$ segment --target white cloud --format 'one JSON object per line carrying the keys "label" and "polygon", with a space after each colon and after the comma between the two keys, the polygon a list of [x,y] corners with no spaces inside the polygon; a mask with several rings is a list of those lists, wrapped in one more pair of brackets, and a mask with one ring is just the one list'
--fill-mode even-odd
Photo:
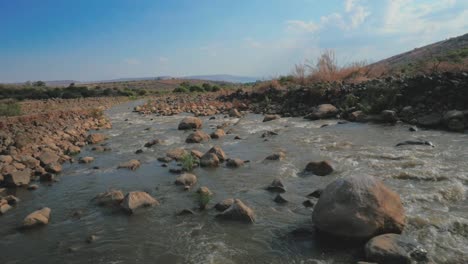
{"label": "white cloud", "polygon": [[290,20],[286,22],[289,31],[297,31],[314,32],[320,29],[320,25],[317,24],[311,21],[309,22],[298,20]]}

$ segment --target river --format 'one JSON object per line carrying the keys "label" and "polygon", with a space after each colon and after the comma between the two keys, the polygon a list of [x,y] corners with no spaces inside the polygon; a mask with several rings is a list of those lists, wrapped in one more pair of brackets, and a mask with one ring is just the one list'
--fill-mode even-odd
{"label": "river", "polygon": [[[392,126],[355,123],[337,124],[336,120],[307,121],[301,118],[286,118],[264,123],[261,115],[250,114],[240,120],[217,115],[215,120],[204,117],[203,131],[210,133],[218,125],[229,121],[232,134],[200,144],[185,144],[185,139],[190,132],[176,130],[183,115],[166,117],[134,114],[131,110],[138,102],[131,102],[112,108],[106,112],[114,127],[103,132],[111,136],[107,143],[113,151],[100,153],[91,151],[91,146],[86,146],[78,156],[93,156],[96,160],[90,164],[66,164],[58,182],[52,184],[40,183],[40,189],[33,191],[18,189],[12,193],[22,200],[16,207],[0,218],[0,263],[175,263],[314,263],[312,259],[330,263],[354,263],[358,260],[363,260],[362,245],[351,247],[339,247],[340,241],[324,244],[314,234],[311,221],[312,209],[302,206],[307,194],[326,185],[338,177],[367,174],[377,177],[401,195],[409,220],[403,234],[414,238],[425,246],[435,263],[466,263],[468,259],[468,204],[465,194],[468,183],[468,134],[463,134],[432,130],[408,131],[408,126],[403,124]],[[196,168],[193,173],[199,177],[195,189],[188,192],[173,184],[176,176],[163,167],[157,158],[165,155],[167,150],[177,147],[207,151],[213,144],[221,147],[229,157],[250,160],[243,168],[231,169],[224,166],[214,169]],[[126,192],[136,190],[146,191],[159,200],[162,205],[141,210],[132,215],[97,206],[90,201],[94,196],[112,188]],[[240,199],[255,211],[257,221],[251,225],[215,220],[216,211],[211,208],[216,202],[232,197]],[[48,225],[37,229],[22,231],[16,229],[27,214],[44,206],[52,208],[51,220]],[[196,207],[195,190],[201,186],[207,186],[214,194],[208,209],[193,215],[177,216],[182,209]],[[330,159],[335,167],[335,173],[325,177],[302,174],[308,161]],[[265,190],[275,177],[281,179],[288,191],[282,196],[290,202],[277,205],[273,200],[276,195]],[[143,165],[135,171],[116,169],[118,163],[138,158]],[[399,142],[412,139],[430,140],[436,146],[394,146]],[[286,158],[281,161],[265,161],[265,157],[279,150],[285,150]],[[163,139],[165,143],[149,148],[142,147],[145,143],[156,138]],[[264,131],[276,131],[278,135],[265,138],[260,137]],[[97,238],[93,243],[86,243],[86,237],[94,234]],[[141,154],[133,153],[140,148],[145,151]],[[242,140],[233,140],[238,135]],[[168,167],[177,167],[175,162]]]}

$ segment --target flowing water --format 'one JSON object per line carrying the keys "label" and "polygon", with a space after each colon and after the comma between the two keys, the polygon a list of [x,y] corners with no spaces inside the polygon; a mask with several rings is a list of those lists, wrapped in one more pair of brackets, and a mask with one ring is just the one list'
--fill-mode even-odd
{"label": "flowing water", "polygon": [[[0,218],[0,263],[254,263],[313,263],[311,259],[320,260],[324,263],[352,263],[363,258],[362,245],[351,248],[336,247],[341,241],[323,243],[312,231],[311,210],[302,205],[306,195],[339,177],[366,174],[378,177],[401,195],[408,217],[408,223],[404,234],[416,239],[426,247],[435,263],[467,263],[468,255],[468,203],[465,197],[468,180],[468,135],[438,131],[409,132],[406,125],[388,126],[356,123],[338,124],[334,120],[310,121],[299,118],[288,118],[262,123],[262,116],[251,114],[240,120],[218,116],[213,121],[203,117],[205,131],[210,132],[219,124],[230,121],[232,133],[221,139],[201,144],[184,144],[188,132],[178,131],[177,126],[182,116],[161,117],[139,115],[130,111],[137,101],[112,108],[107,113],[114,127],[104,132],[111,136],[107,142],[112,152],[96,153],[91,151],[91,146],[85,147],[79,156],[94,156],[96,161],[88,165],[76,164],[65,165],[59,181],[50,185],[42,183],[36,192],[19,189],[12,193],[22,200],[16,207]],[[214,169],[195,168],[199,181],[196,187],[207,185],[214,193],[209,209],[189,216],[176,216],[184,208],[196,208],[195,189],[187,192],[174,185],[175,174],[171,174],[156,160],[170,149],[180,146],[205,152],[213,145],[220,145],[229,157],[251,160],[245,167],[234,169],[222,167]],[[160,206],[143,209],[132,215],[94,205],[91,200],[95,195],[112,188],[126,192],[136,190],[147,191],[161,202]],[[252,225],[217,221],[214,217],[217,212],[210,207],[216,202],[231,197],[239,198],[255,211],[257,222]],[[43,206],[51,207],[52,211],[50,225],[27,231],[20,231],[16,229],[26,215]],[[310,160],[332,159],[336,170],[332,175],[324,177],[303,174],[302,170]],[[275,178],[280,178],[287,188],[284,197],[290,202],[284,205],[273,203],[275,195],[263,189]],[[419,146],[395,147],[396,143],[411,139],[431,140],[437,147]],[[137,171],[117,170],[117,164],[134,158],[143,162]],[[282,161],[264,161],[265,157],[278,150],[285,150],[287,157]],[[164,143],[148,149],[143,148],[144,143],[156,138],[163,139]],[[260,135],[267,130],[279,132],[265,141]],[[88,235],[97,235],[97,241],[86,243]],[[139,148],[145,149],[143,154],[133,154]],[[233,140],[237,135],[243,140]],[[324,123],[330,126],[320,128]]]}

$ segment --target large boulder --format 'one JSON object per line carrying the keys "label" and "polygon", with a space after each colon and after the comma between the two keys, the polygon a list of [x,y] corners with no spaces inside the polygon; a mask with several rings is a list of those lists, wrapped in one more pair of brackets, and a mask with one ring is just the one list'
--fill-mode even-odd
{"label": "large boulder", "polygon": [[176,178],[175,183],[177,185],[182,185],[186,188],[188,189],[189,188],[196,184],[197,180],[197,179],[196,175],[188,173],[184,173]]}
{"label": "large boulder", "polygon": [[208,141],[210,140],[210,136],[206,133],[200,130],[197,130],[189,135],[186,140],[186,143],[199,143],[203,142]]}
{"label": "large boulder", "polygon": [[381,264],[396,264],[423,263],[427,263],[427,251],[418,243],[414,240],[397,234],[384,234],[373,238],[366,243],[365,250],[367,260]]}
{"label": "large boulder", "polygon": [[254,211],[243,203],[240,199],[235,199],[233,204],[228,208],[221,213],[215,216],[217,217],[217,218],[226,220],[237,221],[247,223],[254,223],[255,221]]}
{"label": "large boulder", "polygon": [[29,184],[32,172],[28,168],[21,171],[15,171],[5,175],[4,180],[5,185],[11,187],[16,187]]}
{"label": "large boulder", "polygon": [[120,204],[123,201],[124,197],[122,191],[118,190],[111,190],[106,192],[98,194],[93,200],[97,205],[102,206],[116,206]]}
{"label": "large boulder", "polygon": [[196,117],[186,117],[179,123],[178,128],[179,130],[183,130],[198,129],[202,127],[202,120]]}
{"label": "large boulder", "polygon": [[328,185],[322,193],[313,212],[312,219],[317,229],[323,232],[339,237],[362,239],[366,239],[380,234],[389,233],[401,233],[405,225],[405,212],[401,201],[399,195],[388,188],[379,180],[371,176],[352,176],[338,179]]}
{"label": "large boulder", "polygon": [[212,132],[210,136],[212,137],[210,138],[217,139],[224,137],[226,134],[224,130],[222,129],[217,129],[213,132]]}
{"label": "large boulder", "polygon": [[132,213],[137,209],[143,207],[148,207],[152,206],[159,205],[159,202],[154,198],[147,193],[142,191],[132,191],[134,192],[129,192],[124,198],[121,204],[122,208],[127,211],[127,212]]}
{"label": "large boulder", "polygon": [[188,154],[188,151],[184,149],[180,148],[174,148],[176,149],[172,149],[166,152],[166,156],[172,159],[177,160],[181,160],[184,156]]}
{"label": "large boulder", "polygon": [[330,118],[336,117],[338,113],[338,109],[334,106],[330,104],[321,104],[313,109],[312,113],[311,113],[304,117],[307,119],[314,120]]}
{"label": "large boulder", "polygon": [[226,163],[226,166],[232,168],[236,168],[240,167],[244,165],[245,161],[237,158],[233,158],[235,159],[228,159]]}
{"label": "large boulder", "polygon": [[234,203],[234,199],[233,198],[229,198],[217,203],[214,207],[217,210],[221,212],[225,211],[227,209]]}
{"label": "large boulder", "polygon": [[316,175],[319,176],[325,176],[332,173],[334,170],[332,165],[330,161],[311,161],[313,162],[309,162],[306,166],[305,171],[311,172]]}
{"label": "large boulder", "polygon": [[118,165],[118,169],[124,168],[125,169],[135,170],[140,167],[141,163],[137,160],[133,159],[129,161],[121,163]]}
{"label": "large boulder", "polygon": [[45,207],[32,213],[27,216],[26,217],[23,221],[22,227],[25,228],[29,228],[42,225],[45,225],[49,223],[51,209],[47,207]]}
{"label": "large boulder", "polygon": [[107,139],[107,136],[105,134],[99,133],[96,133],[88,135],[87,140],[88,143],[91,144],[95,144],[103,141]]}

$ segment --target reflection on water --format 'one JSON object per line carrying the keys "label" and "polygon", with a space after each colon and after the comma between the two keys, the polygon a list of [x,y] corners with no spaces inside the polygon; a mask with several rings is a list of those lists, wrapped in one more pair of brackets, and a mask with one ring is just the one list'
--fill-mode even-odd
{"label": "reflection on water", "polygon": [[[224,138],[206,143],[186,145],[184,141],[189,132],[177,131],[177,125],[182,117],[141,116],[131,112],[132,103],[108,110],[114,128],[105,132],[112,136],[108,141],[111,152],[94,153],[87,146],[79,156],[94,156],[96,161],[89,165],[77,164],[66,165],[59,181],[51,186],[44,184],[35,192],[19,189],[15,193],[21,200],[17,207],[0,217],[0,263],[286,263],[305,263],[309,259],[321,260],[327,263],[352,263],[361,257],[361,248],[347,249],[334,248],[314,236],[311,220],[311,210],[303,207],[305,196],[318,188],[322,188],[338,177],[360,174],[368,174],[378,177],[402,196],[409,220],[405,233],[415,238],[425,245],[437,263],[462,263],[468,256],[468,206],[465,195],[468,178],[468,136],[440,131],[423,131],[412,133],[404,126],[385,126],[365,124],[337,124],[332,120],[310,122],[299,118],[289,118],[263,123],[260,115],[249,115],[239,121],[219,116],[214,120],[204,119],[204,130],[209,133],[218,125],[228,121],[235,125],[229,127],[233,133]],[[211,203],[232,197],[239,198],[255,210],[257,221],[253,226],[214,221],[215,210],[208,210],[189,216],[176,216],[181,209],[197,207],[193,192],[185,192],[173,184],[175,177],[156,160],[169,149],[181,146],[206,152],[214,144],[221,146],[228,156],[252,161],[242,168],[195,169],[194,173],[200,178],[197,186],[207,186],[215,193]],[[111,188],[120,189],[125,192],[135,190],[147,191],[161,202],[160,206],[141,211],[131,217],[109,209],[94,206],[90,201],[95,195]],[[14,229],[28,213],[43,206],[52,208],[51,223],[43,228],[22,232]],[[316,159],[331,159],[336,167],[336,173],[326,177],[305,176],[300,173],[308,162]],[[281,206],[273,202],[274,195],[263,189],[275,178],[281,178],[287,190],[284,196],[290,203]],[[437,148],[418,146],[394,147],[396,143],[411,139],[431,140]],[[117,164],[135,158],[143,163],[137,171],[116,170]],[[287,153],[286,159],[278,162],[265,162],[264,157],[281,149]],[[143,149],[144,143],[156,138],[164,140],[163,144]],[[278,132],[266,140],[260,136],[267,130]],[[86,238],[94,233],[98,239],[89,245]],[[139,148],[144,150],[144,154],[133,154]],[[233,140],[237,135],[243,140]],[[320,128],[324,123],[330,126]]]}

